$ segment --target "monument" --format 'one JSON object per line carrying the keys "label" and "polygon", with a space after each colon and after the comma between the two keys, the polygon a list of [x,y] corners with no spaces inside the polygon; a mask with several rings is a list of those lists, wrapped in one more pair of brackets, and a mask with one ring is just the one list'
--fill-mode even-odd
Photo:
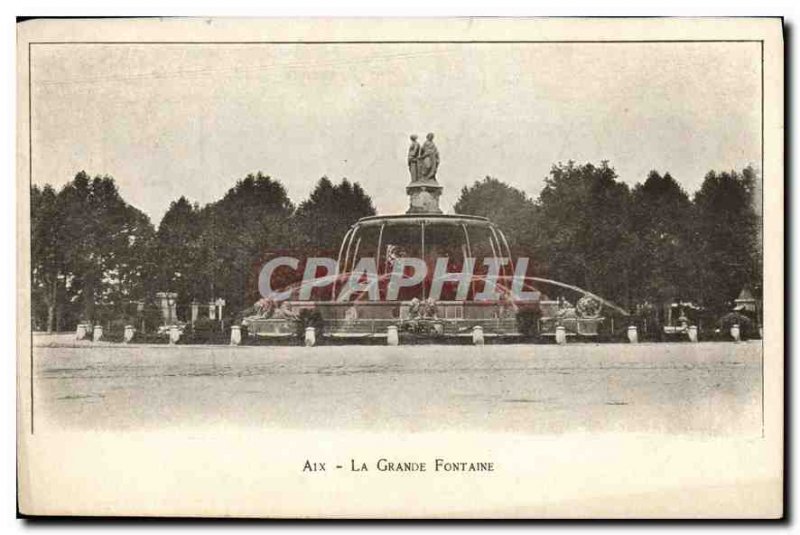
{"label": "monument", "polygon": [[[266,297],[254,305],[256,312],[243,321],[249,336],[272,337],[297,336],[298,324],[308,328],[301,320],[301,311],[314,311],[324,326],[313,338],[386,338],[387,344],[398,345],[401,336],[444,337],[472,337],[473,344],[481,344],[488,338],[521,336],[522,332],[517,318],[520,311],[536,318],[529,330],[541,336],[553,336],[563,343],[570,336],[597,336],[602,317],[602,305],[615,306],[577,287],[556,281],[526,276],[527,258],[520,263],[514,260],[507,240],[502,230],[486,217],[466,214],[444,214],[438,205],[443,188],[437,178],[440,156],[431,132],[421,146],[412,134],[406,158],[411,181],[405,187],[411,204],[405,214],[366,216],[355,222],[344,235],[335,259],[330,259],[327,275],[320,277],[312,269],[310,278],[289,287],[275,290],[275,303]],[[576,305],[567,307],[539,291],[538,285],[550,285],[558,292],[569,290],[581,295]]]}
{"label": "monument", "polygon": [[406,214],[441,214],[442,211],[439,206],[439,199],[443,189],[436,179],[436,174],[438,170],[440,159],[438,150],[434,142],[434,133],[428,133],[424,144],[420,146],[415,135],[411,135],[411,143],[408,153],[408,164],[411,178],[411,182],[406,186],[406,191],[409,196],[410,204]]}
{"label": "monument", "polygon": [[[512,259],[511,252],[502,230],[485,217],[461,214],[444,214],[439,205],[439,200],[444,188],[437,179],[440,162],[440,153],[434,141],[434,133],[428,133],[423,144],[419,144],[417,135],[411,134],[407,156],[407,162],[410,178],[405,190],[409,198],[409,207],[404,214],[370,216],[361,219],[350,228],[342,241],[337,260],[338,274],[352,273],[365,258],[376,265],[378,277],[389,277],[396,262],[415,257],[430,268],[428,274],[412,292],[405,289],[387,301],[398,301],[392,305],[384,304],[386,318],[413,315],[413,299],[425,302],[430,297],[434,268],[439,257],[446,257],[450,262],[449,269],[457,270],[474,258],[480,258],[480,264],[486,257],[498,262],[500,277],[510,277],[513,272],[512,264],[499,262],[501,258]],[[486,307],[474,307],[467,315],[474,311],[477,316],[494,313]],[[373,317],[380,316],[380,306],[372,304],[369,308]],[[335,296],[340,287],[337,281],[332,289]],[[399,302],[409,302],[402,306],[403,312],[399,312]],[[464,305],[459,303],[457,307],[460,315]],[[447,291],[454,293],[455,289],[448,286]]]}

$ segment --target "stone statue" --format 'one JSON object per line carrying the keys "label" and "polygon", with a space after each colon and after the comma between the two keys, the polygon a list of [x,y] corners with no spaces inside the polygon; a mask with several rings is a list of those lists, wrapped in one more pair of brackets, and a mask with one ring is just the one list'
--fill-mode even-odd
{"label": "stone statue", "polygon": [[299,317],[297,313],[293,311],[290,304],[286,300],[272,313],[272,319],[296,320]]}
{"label": "stone statue", "polygon": [[420,146],[417,140],[417,135],[410,135],[411,143],[408,152],[408,165],[412,183],[413,182],[417,181],[419,174],[419,168]]}
{"label": "stone statue", "polygon": [[438,319],[438,316],[436,302],[432,297],[430,297],[421,303],[421,314],[423,318],[428,319]]}
{"label": "stone statue", "polygon": [[413,297],[409,305],[408,314],[409,319],[419,319],[420,315],[421,302],[417,297]]}
{"label": "stone statue", "polygon": [[439,163],[439,153],[433,141],[434,137],[433,133],[427,134],[425,143],[422,145],[419,158],[418,176],[418,180],[423,181],[435,181]]}
{"label": "stone statue", "polygon": [[413,214],[427,213],[432,214],[441,214],[442,212],[439,206],[439,200],[443,187],[436,181],[436,175],[440,161],[439,152],[433,141],[434,134],[428,133],[425,142],[421,147],[417,142],[417,135],[410,136],[412,143],[409,148],[408,157],[409,170],[411,174],[411,183],[407,185],[406,190],[410,203],[406,213]]}
{"label": "stone statue", "polygon": [[272,299],[268,297],[264,297],[254,304],[254,308],[255,312],[255,316],[262,319],[267,319],[271,318],[276,308],[276,303]]}

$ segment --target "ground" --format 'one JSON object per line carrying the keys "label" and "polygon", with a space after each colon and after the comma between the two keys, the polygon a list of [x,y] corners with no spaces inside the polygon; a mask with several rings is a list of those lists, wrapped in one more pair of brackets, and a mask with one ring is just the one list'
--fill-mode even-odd
{"label": "ground", "polygon": [[697,436],[760,435],[762,414],[761,341],[717,343],[607,344],[456,346],[342,346],[312,347],[151,346],[73,342],[70,337],[35,335],[34,340],[34,416],[37,429],[57,428],[109,430],[178,428],[182,426],[233,425],[310,429],[398,430],[409,431],[466,430],[556,434],[581,431],[669,433]]}

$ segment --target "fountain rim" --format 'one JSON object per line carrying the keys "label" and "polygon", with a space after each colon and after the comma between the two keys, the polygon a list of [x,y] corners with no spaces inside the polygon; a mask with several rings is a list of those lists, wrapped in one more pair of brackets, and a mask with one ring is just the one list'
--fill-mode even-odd
{"label": "fountain rim", "polygon": [[362,223],[374,223],[384,221],[396,221],[409,220],[413,221],[432,220],[437,220],[451,222],[455,224],[469,222],[476,222],[487,223],[494,225],[487,217],[470,215],[454,214],[416,213],[414,214],[405,214],[377,215],[360,218],[353,226],[356,226]]}

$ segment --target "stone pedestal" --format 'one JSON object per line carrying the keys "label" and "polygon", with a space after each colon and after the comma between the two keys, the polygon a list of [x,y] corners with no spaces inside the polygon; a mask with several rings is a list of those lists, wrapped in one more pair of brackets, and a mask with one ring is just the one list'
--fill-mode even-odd
{"label": "stone pedestal", "polygon": [[474,326],[472,333],[472,340],[474,345],[484,345],[485,340],[484,339],[484,334],[482,326]]}
{"label": "stone pedestal", "polygon": [[635,326],[629,326],[627,332],[627,334],[629,342],[634,344],[638,343],[638,336],[637,327]]}
{"label": "stone pedestal", "polygon": [[233,325],[231,328],[231,336],[230,345],[241,345],[241,327],[237,325]]}
{"label": "stone pedestal", "polygon": [[172,325],[169,330],[169,342],[170,344],[174,344],[178,342],[180,338],[180,333],[179,329],[177,325]]}
{"label": "stone pedestal", "polygon": [[96,342],[102,339],[103,333],[103,329],[101,325],[95,325],[93,331],[93,341]]}
{"label": "stone pedestal", "polygon": [[406,214],[422,214],[426,213],[439,214],[443,213],[439,206],[439,199],[441,195],[443,187],[434,180],[432,181],[418,181],[412,182],[406,187],[406,191],[409,196],[410,204]]}
{"label": "stone pedestal", "polygon": [[694,343],[699,341],[698,340],[698,327],[693,325],[688,328],[687,334],[688,333],[689,340]]}
{"label": "stone pedestal", "polygon": [[316,331],[314,327],[307,327],[305,330],[305,339],[304,341],[306,346],[311,347],[315,345],[316,341]]}
{"label": "stone pedestal", "polygon": [[135,331],[134,327],[131,325],[126,325],[124,329],[123,340],[125,343],[129,343],[133,338]]}
{"label": "stone pedestal", "polygon": [[741,341],[741,336],[740,327],[738,324],[734,324],[730,329],[730,333],[735,342],[737,342]]}
{"label": "stone pedestal", "polygon": [[387,327],[387,345],[394,346],[399,345],[398,326],[392,325]]}
{"label": "stone pedestal", "polygon": [[562,345],[567,343],[567,338],[566,331],[565,327],[561,326],[556,326],[555,337],[557,344]]}
{"label": "stone pedestal", "polygon": [[76,340],[84,340],[87,334],[87,326],[84,324],[78,324],[76,328]]}

